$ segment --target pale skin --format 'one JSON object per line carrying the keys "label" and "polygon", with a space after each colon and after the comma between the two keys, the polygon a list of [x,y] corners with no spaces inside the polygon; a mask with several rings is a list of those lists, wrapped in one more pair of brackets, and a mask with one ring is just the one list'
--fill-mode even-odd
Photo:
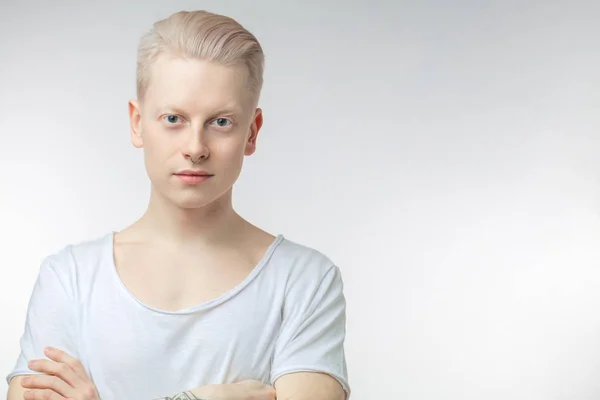
{"label": "pale skin", "polygon": [[[205,61],[181,59],[164,55],[153,65],[150,84],[143,99],[129,101],[132,145],[144,151],[146,168],[152,184],[148,208],[139,220],[115,235],[115,262],[122,281],[132,293],[142,301],[156,308],[167,310],[179,310],[214,298],[226,292],[242,281],[261,258],[275,237],[244,220],[232,207],[232,188],[240,173],[244,157],[252,155],[256,151],[257,138],[263,122],[263,112],[247,94],[247,70],[243,67],[224,66]],[[232,384],[202,386],[197,388],[181,388],[182,392],[157,399],[244,400],[345,400],[345,393],[337,380],[325,374],[303,372],[284,375],[275,382],[274,388],[257,381],[245,381]],[[41,375],[15,377],[10,384],[7,400],[65,400],[99,400],[99,395],[95,385],[77,359],[59,349],[46,349],[44,360],[33,360],[29,367]],[[199,185],[186,185],[174,174],[184,169],[202,169],[212,176]],[[149,275],[141,268],[153,268]]]}

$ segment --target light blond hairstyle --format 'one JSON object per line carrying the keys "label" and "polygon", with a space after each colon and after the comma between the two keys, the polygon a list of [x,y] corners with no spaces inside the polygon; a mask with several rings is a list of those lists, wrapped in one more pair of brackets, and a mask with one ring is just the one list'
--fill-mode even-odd
{"label": "light blond hairstyle", "polygon": [[143,100],[151,78],[150,69],[155,60],[162,54],[169,54],[178,57],[211,61],[227,66],[245,65],[249,73],[248,90],[254,101],[258,102],[263,83],[264,55],[262,48],[256,37],[235,20],[229,17],[202,10],[177,12],[165,19],[155,22],[152,29],[142,37],[138,48],[137,69],[137,93],[138,99]]}

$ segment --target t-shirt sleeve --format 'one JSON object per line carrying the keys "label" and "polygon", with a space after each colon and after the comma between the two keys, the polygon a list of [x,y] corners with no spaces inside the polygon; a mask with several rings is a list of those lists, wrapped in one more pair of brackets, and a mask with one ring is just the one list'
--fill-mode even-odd
{"label": "t-shirt sleeve", "polygon": [[344,347],[346,328],[346,303],[343,291],[343,283],[341,273],[337,266],[333,266],[326,271],[319,285],[305,285],[295,287],[291,294],[287,295],[283,311],[283,320],[280,334],[276,343],[271,372],[271,385],[282,375],[295,372],[315,372],[326,373],[339,381],[349,397],[350,390],[348,382],[347,370]]}
{"label": "t-shirt sleeve", "polygon": [[9,383],[14,376],[39,373],[29,369],[27,363],[32,360],[45,358],[44,351],[45,347],[50,346],[63,350],[78,359],[78,354],[75,340],[76,334],[75,314],[77,309],[68,276],[60,276],[51,257],[47,257],[42,263],[29,300],[24,328],[20,341],[20,352],[16,364],[5,380]]}

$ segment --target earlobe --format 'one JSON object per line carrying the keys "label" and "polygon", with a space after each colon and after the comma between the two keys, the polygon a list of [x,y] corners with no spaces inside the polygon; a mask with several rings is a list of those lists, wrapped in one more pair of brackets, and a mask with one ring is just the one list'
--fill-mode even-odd
{"label": "earlobe", "polygon": [[254,118],[250,127],[250,134],[246,146],[245,155],[248,156],[253,154],[256,150],[256,145],[258,134],[263,124],[263,114],[261,109],[257,108]]}
{"label": "earlobe", "polygon": [[132,145],[137,148],[143,147],[143,143],[141,121],[141,117],[139,105],[138,101],[134,99],[129,101],[129,113]]}

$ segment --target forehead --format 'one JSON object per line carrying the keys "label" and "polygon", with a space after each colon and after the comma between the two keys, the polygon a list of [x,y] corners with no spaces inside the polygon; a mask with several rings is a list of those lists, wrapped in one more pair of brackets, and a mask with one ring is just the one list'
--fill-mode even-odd
{"label": "forehead", "polygon": [[157,107],[166,104],[172,104],[188,110],[205,111],[227,107],[234,107],[242,109],[248,102],[249,93],[248,88],[248,70],[242,66],[227,66],[209,61],[194,59],[187,59],[165,55],[160,55],[150,69],[150,75],[149,84],[144,101]]}

